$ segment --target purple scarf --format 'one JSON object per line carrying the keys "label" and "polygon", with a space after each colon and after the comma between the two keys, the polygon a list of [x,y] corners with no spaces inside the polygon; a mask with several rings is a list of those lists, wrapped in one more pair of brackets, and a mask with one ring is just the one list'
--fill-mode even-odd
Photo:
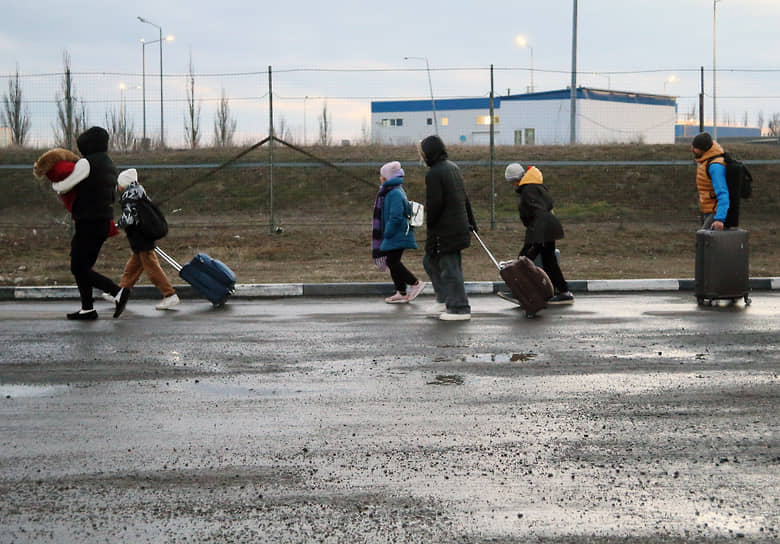
{"label": "purple scarf", "polygon": [[387,271],[386,257],[380,250],[381,243],[383,239],[383,232],[384,226],[382,220],[382,212],[385,195],[397,186],[387,186],[383,184],[379,189],[376,199],[373,212],[372,235],[372,258],[377,267],[382,271]]}

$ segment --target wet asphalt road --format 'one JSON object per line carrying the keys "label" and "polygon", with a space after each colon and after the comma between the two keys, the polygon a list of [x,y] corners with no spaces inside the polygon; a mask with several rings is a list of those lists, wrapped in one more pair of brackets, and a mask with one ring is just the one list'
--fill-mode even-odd
{"label": "wet asphalt road", "polygon": [[447,324],[424,315],[430,296],[405,306],[390,306],[373,298],[235,300],[217,311],[204,302],[186,301],[174,311],[156,312],[150,300],[131,301],[124,316],[114,321],[107,303],[96,303],[102,319],[88,324],[65,321],[75,302],[0,302],[0,543],[185,542],[534,542],[577,543],[777,542],[780,537],[780,380],[780,292],[755,292],[751,307],[698,308],[691,294],[579,295],[574,306],[545,310],[534,321],[494,295],[472,296],[473,321]]}

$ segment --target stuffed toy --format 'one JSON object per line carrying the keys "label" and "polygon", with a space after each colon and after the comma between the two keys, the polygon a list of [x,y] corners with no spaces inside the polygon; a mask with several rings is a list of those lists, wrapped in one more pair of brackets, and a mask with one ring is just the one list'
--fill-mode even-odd
{"label": "stuffed toy", "polygon": [[[73,171],[75,164],[79,159],[79,156],[69,150],[61,148],[54,148],[41,155],[35,163],[33,169],[34,176],[38,179],[42,179],[47,178],[52,184],[63,180],[69,176]],[[59,196],[61,199],[66,209],[71,213],[77,194],[78,186]],[[117,235],[119,233],[112,218],[110,226],[109,237]]]}

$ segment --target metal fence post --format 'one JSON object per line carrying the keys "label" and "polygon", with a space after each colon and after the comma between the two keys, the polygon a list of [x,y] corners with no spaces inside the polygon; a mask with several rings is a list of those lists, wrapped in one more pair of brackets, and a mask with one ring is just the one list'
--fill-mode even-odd
{"label": "metal fence post", "polygon": [[273,178],[274,162],[274,138],[275,140],[273,117],[273,103],[272,80],[272,68],[269,64],[268,69],[268,85],[269,107],[269,194],[270,222],[269,229],[271,234],[275,230],[274,207]]}

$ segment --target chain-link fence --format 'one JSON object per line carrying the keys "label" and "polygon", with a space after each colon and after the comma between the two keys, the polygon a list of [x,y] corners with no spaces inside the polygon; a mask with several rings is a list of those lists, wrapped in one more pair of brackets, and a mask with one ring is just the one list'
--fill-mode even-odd
{"label": "chain-link fence", "polygon": [[[410,58],[404,67],[361,67],[349,69],[271,68],[242,73],[206,74],[201,73],[161,74],[151,62],[144,73],[72,72],[68,73],[26,74],[20,71],[0,76],[0,90],[4,97],[0,146],[14,140],[11,118],[14,114],[13,92],[17,91],[16,115],[28,121],[24,146],[44,148],[66,141],[68,121],[72,131],[88,125],[105,125],[112,133],[116,150],[152,149],[162,143],[171,148],[206,147],[217,145],[246,145],[264,138],[270,131],[269,115],[273,111],[275,133],[285,140],[299,144],[370,143],[375,135],[371,117],[371,102],[427,99],[444,101],[459,98],[502,96],[567,89],[571,80],[570,72],[512,67],[489,67],[428,68]],[[717,112],[712,101],[712,71],[694,67],[686,69],[659,69],[624,72],[584,72],[577,74],[577,85],[590,88],[671,97],[676,105],[671,122],[687,122],[697,126],[703,108],[705,125],[710,125],[715,114],[721,127],[751,127],[759,131],[780,131],[780,95],[772,95],[780,69],[717,70]],[[609,130],[618,112],[606,113],[603,118],[587,118],[588,123]]]}

